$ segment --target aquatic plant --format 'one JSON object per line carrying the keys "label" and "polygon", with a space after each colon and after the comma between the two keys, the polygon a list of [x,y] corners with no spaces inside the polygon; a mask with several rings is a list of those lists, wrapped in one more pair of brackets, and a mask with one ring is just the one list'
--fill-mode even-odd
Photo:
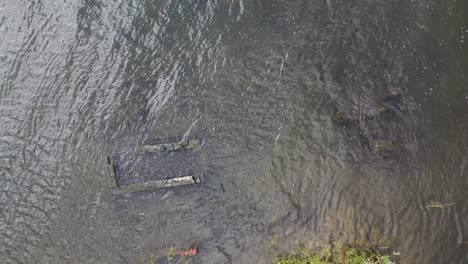
{"label": "aquatic plant", "polygon": [[433,201],[431,200],[426,206],[426,208],[444,208],[450,206],[455,204],[453,203],[445,203],[438,201]]}
{"label": "aquatic plant", "polygon": [[310,250],[303,247],[293,251],[284,256],[276,257],[275,264],[393,264],[391,256],[382,254],[372,247],[361,245],[351,245],[349,246],[343,246],[337,249],[331,251],[329,250],[324,250],[316,252]]}

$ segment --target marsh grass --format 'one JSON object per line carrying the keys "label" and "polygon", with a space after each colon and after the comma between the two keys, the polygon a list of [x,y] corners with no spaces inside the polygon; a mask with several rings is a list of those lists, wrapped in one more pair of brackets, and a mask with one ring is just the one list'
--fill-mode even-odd
{"label": "marsh grass", "polygon": [[439,201],[434,201],[432,200],[427,203],[426,208],[446,208],[446,207],[454,205],[454,203],[443,203]]}
{"label": "marsh grass", "polygon": [[344,246],[331,250],[324,250],[316,252],[302,247],[284,256],[277,257],[274,264],[393,264],[393,262],[390,255],[386,255],[382,254],[377,250],[372,247],[363,245],[356,245]]}
{"label": "marsh grass", "polygon": [[[158,259],[162,256],[160,254],[159,257],[155,255],[150,253],[146,253],[146,254],[140,257],[140,263],[143,264],[159,264],[159,263]],[[165,256],[169,262],[173,260],[177,255],[177,249],[171,246],[171,248],[170,248]]]}
{"label": "marsh grass", "polygon": [[151,254],[145,254],[145,255],[140,257],[140,263],[143,264],[157,264],[157,257],[155,255]]}
{"label": "marsh grass", "polygon": [[171,247],[168,252],[167,257],[167,258],[170,262],[176,255],[177,257],[177,252],[176,248],[171,246]]}

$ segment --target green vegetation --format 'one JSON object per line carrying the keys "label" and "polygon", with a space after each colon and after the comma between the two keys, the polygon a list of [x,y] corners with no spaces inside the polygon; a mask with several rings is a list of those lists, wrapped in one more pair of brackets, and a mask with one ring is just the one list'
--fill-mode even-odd
{"label": "green vegetation", "polygon": [[[281,256],[276,259],[275,264],[393,264],[390,255],[384,255],[372,247],[368,247],[360,245],[353,245],[351,246],[343,246],[338,249],[332,250],[323,250],[319,252],[314,252],[302,247],[290,253],[285,256]],[[400,255],[398,253],[394,255]]]}

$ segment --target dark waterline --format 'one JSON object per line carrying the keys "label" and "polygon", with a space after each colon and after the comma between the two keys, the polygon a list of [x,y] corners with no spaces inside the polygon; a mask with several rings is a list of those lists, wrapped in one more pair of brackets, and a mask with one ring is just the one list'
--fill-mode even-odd
{"label": "dark waterline", "polygon": [[[144,254],[163,254],[172,246],[183,247],[199,242],[201,263],[271,263],[275,255],[303,244],[310,247],[362,240],[400,252],[399,263],[468,263],[468,54],[466,44],[468,36],[468,2],[464,0],[377,1],[313,0],[292,1],[242,0],[198,1],[22,1],[2,0],[0,8],[0,263],[138,263]],[[107,156],[116,153],[128,156],[145,143],[200,137],[205,142],[195,157],[186,158],[188,167],[165,164],[172,175],[183,175],[188,168],[205,174],[201,185],[118,196],[112,196],[108,185]],[[452,204],[444,208],[427,208],[430,201]]]}

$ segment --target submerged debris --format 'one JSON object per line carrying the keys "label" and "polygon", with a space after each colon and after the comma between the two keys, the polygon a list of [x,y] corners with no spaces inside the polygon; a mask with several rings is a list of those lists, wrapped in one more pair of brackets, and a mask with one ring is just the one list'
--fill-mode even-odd
{"label": "submerged debris", "polygon": [[341,124],[347,122],[351,122],[355,121],[352,117],[352,116],[341,111],[337,110],[333,113],[332,120],[337,124]]}
{"label": "submerged debris", "polygon": [[379,153],[393,151],[395,148],[395,144],[390,140],[378,139],[380,140],[373,140],[372,143],[372,147],[374,151]]}
{"label": "submerged debris", "polygon": [[385,91],[384,96],[383,102],[388,105],[389,105],[394,108],[400,108],[401,104],[403,100],[403,94],[401,90],[399,88],[395,87],[390,87]]}

